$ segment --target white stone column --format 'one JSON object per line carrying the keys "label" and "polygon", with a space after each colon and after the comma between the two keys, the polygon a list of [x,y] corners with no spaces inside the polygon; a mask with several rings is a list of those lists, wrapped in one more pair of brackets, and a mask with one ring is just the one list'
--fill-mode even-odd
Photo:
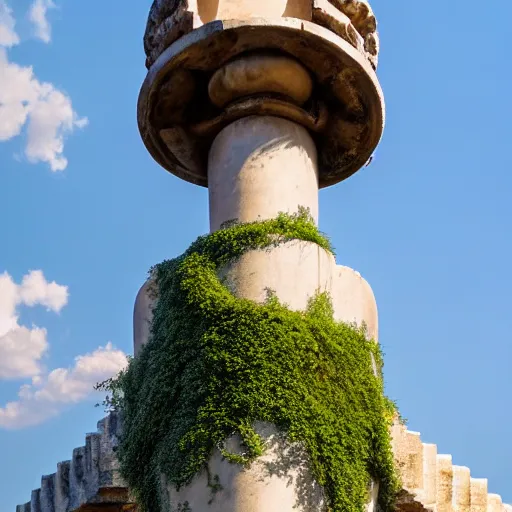
{"label": "white stone column", "polygon": [[135,302],[133,314],[133,331],[134,355],[137,356],[142,348],[149,340],[151,329],[151,325],[153,318],[153,309],[155,305],[157,296],[156,283],[152,278],[142,286],[137,295]]}
{"label": "white stone column", "polygon": [[[226,222],[235,220],[242,223],[275,218],[280,212],[297,213],[300,207],[308,208],[316,224],[318,217],[318,172],[316,147],[307,130],[301,126],[288,120],[272,116],[251,116],[239,120],[224,128],[216,138],[210,150],[208,172],[211,232],[217,230]],[[309,298],[319,291],[331,291],[335,263],[332,255],[315,244],[301,241],[293,241],[271,249],[249,251],[220,272],[231,290],[239,297],[263,302],[267,296],[267,289],[273,290],[279,299],[293,309],[300,310],[306,307]]]}
{"label": "white stone column", "polygon": [[[169,484],[162,475],[161,500],[171,510],[182,510],[185,503],[194,512],[326,512],[326,507],[323,490],[313,479],[306,452],[299,444],[290,444],[283,435],[271,424],[256,421],[255,430],[268,445],[264,454],[246,468],[240,465],[231,463],[224,459],[219,450],[215,449],[208,464],[208,472],[204,470],[195,476],[190,484],[178,490]],[[241,453],[241,444],[238,436],[234,436],[226,441],[226,448],[233,453]],[[213,492],[208,483],[208,473],[217,476],[222,487],[218,492]]]}
{"label": "white stone column", "polygon": [[272,116],[250,116],[234,122],[223,129],[215,139],[209,153],[208,174],[210,209],[210,227],[212,232],[220,228],[225,221],[237,220],[243,223],[274,218],[280,212],[296,213],[300,206],[309,208],[314,220],[318,222],[318,176],[317,153],[315,145],[307,130],[301,126],[288,120]]}
{"label": "white stone column", "polygon": [[[294,122],[274,116],[250,116],[236,121],[224,128],[216,137],[209,152],[208,167],[210,226],[212,232],[220,229],[223,223],[235,220],[244,223],[275,218],[279,212],[296,213],[300,207],[308,208],[314,221],[318,224],[318,164],[315,144],[307,130]],[[293,310],[304,310],[310,298],[320,292],[327,292],[331,295],[336,320],[368,326],[368,337],[378,340],[378,311],[372,289],[359,273],[347,267],[337,266],[333,255],[311,242],[293,241],[269,250],[249,251],[220,272],[226,283],[235,295],[261,303],[266,299],[268,290],[272,290],[280,300]],[[138,293],[134,313],[134,343],[136,356],[147,341],[156,293],[156,289],[151,296],[149,282]]]}
{"label": "white stone column", "polygon": [[[170,172],[209,189],[210,231],[214,233],[233,222],[244,223],[274,219],[280,212],[294,214],[305,207],[318,225],[318,190],[349,177],[367,162],[382,133],[384,114],[380,88],[363,49],[363,37],[351,24],[350,17],[332,5],[330,14],[322,12],[319,19],[327,23],[327,29],[312,24],[314,7],[318,16],[319,6],[310,0],[191,0],[182,10],[154,2],[145,39],[149,71],[139,99],[139,126],[148,149]],[[268,446],[264,454],[248,467],[228,463],[216,449],[209,460],[209,470],[196,475],[189,485],[174,490],[162,474],[161,497],[165,508],[217,512],[320,512],[326,509],[322,490],[314,482],[309,462],[301,446],[291,444],[273,425],[258,423],[255,427]],[[332,296],[336,319],[359,324],[365,322],[371,337],[377,338],[377,309],[371,288],[356,271],[337,266],[333,254],[311,242],[293,240],[268,249],[250,250],[217,272],[235,296],[263,303],[271,289],[281,302],[293,310],[305,310],[309,300],[319,292],[327,292]],[[135,309],[134,331],[137,350],[147,341],[152,302],[148,287],[140,291]],[[375,481],[369,490],[369,511],[376,509],[378,485]],[[213,494],[207,476],[218,475],[222,489]],[[347,113],[365,112],[364,121],[346,121]],[[235,452],[242,447],[236,436],[226,441]],[[213,20],[223,21],[198,28],[198,24]],[[344,40],[329,31],[334,24]],[[260,34],[254,30],[260,22],[264,28]],[[194,28],[198,29],[177,41],[180,36]],[[210,108],[201,108],[206,99]],[[219,40],[217,29],[224,31]]]}

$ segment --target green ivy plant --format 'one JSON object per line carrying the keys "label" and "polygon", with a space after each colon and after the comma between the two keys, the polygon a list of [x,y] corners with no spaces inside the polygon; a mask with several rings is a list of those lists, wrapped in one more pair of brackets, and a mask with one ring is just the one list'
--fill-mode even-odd
{"label": "green ivy plant", "polygon": [[[232,223],[223,229],[197,239],[183,255],[155,266],[151,272],[158,288],[158,299],[154,312],[150,340],[141,352],[118,377],[98,386],[109,393],[106,404],[124,413],[124,431],[119,448],[121,473],[136,496],[143,512],[154,512],[163,506],[159,490],[161,473],[177,488],[188,484],[197,473],[205,469],[214,449],[221,449],[224,457],[232,463],[248,465],[265,451],[265,444],[252,427],[256,421],[271,422],[286,435],[290,442],[300,442],[307,452],[315,480],[324,488],[329,512],[360,512],[365,509],[370,479],[379,480],[379,506],[382,511],[391,511],[399,486],[394,466],[389,429],[395,410],[383,391],[381,352],[377,343],[367,339],[364,330],[334,320],[332,307],[328,294],[317,294],[304,312],[291,311],[271,293],[264,305],[235,297],[218,277],[218,269],[250,250],[267,250],[292,240],[312,242],[332,253],[330,241],[319,232],[306,210],[295,215],[280,214],[276,219],[245,224]],[[222,443],[233,434],[238,434],[246,447],[243,455],[228,453]],[[376,362],[379,375],[374,374],[372,359]],[[218,479],[213,478],[214,486],[221,488]]]}

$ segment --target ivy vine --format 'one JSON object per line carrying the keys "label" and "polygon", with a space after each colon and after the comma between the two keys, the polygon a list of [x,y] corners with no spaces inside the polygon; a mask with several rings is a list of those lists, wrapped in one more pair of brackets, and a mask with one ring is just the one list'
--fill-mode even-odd
{"label": "ivy vine", "polygon": [[328,251],[333,251],[329,240],[319,232],[306,210],[294,215],[280,214],[276,219],[246,224],[234,224],[196,240],[183,255],[155,266],[150,272],[159,288],[149,343],[118,377],[98,385],[109,392],[107,404],[124,412],[124,433],[119,446],[121,473],[135,494],[142,511],[153,512],[163,507],[158,491],[161,473],[176,487],[187,485],[196,474],[205,468],[212,452],[233,434],[239,434],[245,446],[244,455],[221,452],[234,464],[249,464],[264,452],[265,444],[252,427],[256,421],[271,422],[292,441],[300,442],[307,450],[315,479],[324,488],[329,512],[362,512],[368,499],[368,487],[371,477],[380,482],[379,504],[381,511],[391,511],[398,486],[391,448],[389,429],[394,411],[392,403],[384,396],[382,378],[373,373],[372,357],[381,375],[382,357],[378,344],[366,337],[364,330],[334,320],[331,302],[326,294],[316,295],[303,313],[291,311],[271,294],[265,304],[259,304],[235,297],[218,277],[218,269],[250,250],[266,250],[292,240],[311,241]]}

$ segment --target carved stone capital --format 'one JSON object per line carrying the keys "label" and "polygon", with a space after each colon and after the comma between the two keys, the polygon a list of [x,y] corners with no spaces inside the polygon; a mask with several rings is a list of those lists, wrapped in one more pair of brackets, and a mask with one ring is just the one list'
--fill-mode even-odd
{"label": "carved stone capital", "polygon": [[346,40],[365,56],[375,69],[377,65],[379,49],[379,41],[377,31],[377,21],[367,0],[160,0],[155,0],[151,8],[144,38],[144,45],[147,58],[146,64],[148,68],[152,65],[165,49],[182,36],[203,25],[216,20],[247,20],[253,18],[277,19],[282,18],[295,18],[316,23],[327,28]]}
{"label": "carved stone capital", "polygon": [[[208,152],[217,134],[229,124],[247,116],[260,115],[281,117],[302,125],[312,135],[318,151],[320,188],[333,185],[349,177],[367,163],[381,138],[385,114],[383,95],[372,65],[361,50],[364,46],[363,36],[356,31],[346,15],[335,9],[340,22],[333,31],[316,23],[295,18],[250,18],[243,20],[216,21],[202,25],[181,37],[164,50],[150,68],[139,97],[138,112],[139,129],[146,147],[158,163],[168,171],[194,184],[208,186],[207,165]],[[320,11],[313,9],[319,0],[309,6],[319,20]],[[330,23],[329,13],[323,13],[325,24]],[[162,18],[153,13],[150,18],[158,21]],[[177,10],[184,0],[177,0]],[[198,20],[194,13],[192,25]],[[351,14],[357,19],[357,11]]]}

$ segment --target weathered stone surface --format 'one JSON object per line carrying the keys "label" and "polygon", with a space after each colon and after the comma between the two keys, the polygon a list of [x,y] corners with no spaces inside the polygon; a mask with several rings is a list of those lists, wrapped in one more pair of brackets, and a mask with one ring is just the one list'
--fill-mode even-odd
{"label": "weathered stone surface", "polygon": [[396,506],[395,508],[396,512],[432,512],[436,509],[427,507],[412,493],[404,489],[399,493],[397,499]]}
{"label": "weathered stone surface", "polygon": [[437,498],[436,494],[437,490],[437,446],[434,444],[427,444],[423,443],[423,502],[426,507],[434,508]]}
{"label": "weathered stone surface", "polygon": [[55,512],[55,482],[56,474],[44,476],[42,478],[40,496],[40,504],[42,512]]}
{"label": "weathered stone surface", "polygon": [[368,58],[374,69],[377,69],[380,47],[379,36],[377,30],[377,22],[369,4],[364,0],[313,0],[313,11],[312,21],[326,27],[350,43]]}
{"label": "weathered stone surface", "polygon": [[333,5],[330,0],[313,0],[312,21],[327,28],[344,39],[357,49],[364,54],[364,39],[356,30],[349,17]]}
{"label": "weathered stone surface", "polygon": [[[221,275],[231,289],[237,296],[260,302],[266,300],[268,287],[274,290],[283,302],[294,310],[302,310],[306,307],[308,298],[318,291],[327,291],[331,294],[335,319],[360,326],[366,325],[368,338],[378,341],[378,312],[375,297],[370,286],[360,273],[348,267],[336,265],[334,257],[314,244],[303,242],[291,242],[268,251],[250,251],[226,268],[221,270]],[[149,338],[149,330],[141,328],[151,316],[156,296],[147,297],[148,289],[145,284],[137,296],[135,309],[134,322],[136,336],[134,336],[135,353],[139,353],[143,345],[147,343]],[[427,469],[424,478],[435,481],[435,456],[432,477]],[[429,502],[435,502],[435,486],[434,497]]]}
{"label": "weathered stone surface", "polygon": [[[179,505],[187,503],[192,511],[227,512],[319,512],[326,510],[324,495],[321,487],[317,485],[312,477],[309,461],[304,449],[299,443],[289,443],[284,435],[279,432],[272,424],[257,422],[255,428],[267,445],[264,455],[247,467],[230,463],[223,458],[219,450],[215,450],[209,463],[208,472],[204,471],[195,477],[191,484],[178,490],[167,484],[166,479],[162,477],[162,495],[170,510],[179,510]],[[238,435],[226,440],[225,448],[232,453],[242,453],[243,449]],[[208,480],[208,473],[218,476],[221,488],[214,494]]]}
{"label": "weathered stone surface", "polygon": [[396,420],[392,428],[393,446],[397,467],[401,475],[404,488],[399,496],[396,511],[404,512],[512,512],[512,506],[503,504],[500,496],[495,494],[488,494],[488,487],[487,480],[471,478],[469,469],[461,466],[453,466],[451,455],[437,455],[437,446],[423,443],[422,458],[423,475],[422,486],[418,489],[418,463],[417,459],[419,434],[413,433],[412,437],[405,427]]}
{"label": "weathered stone surface", "polygon": [[215,138],[209,153],[208,172],[210,220],[210,228],[212,232],[220,228],[223,223],[234,220],[244,223],[275,218],[279,212],[296,213],[300,207],[308,208],[314,220],[318,219],[318,172],[316,147],[310,135],[303,127],[282,118],[267,116],[251,116],[239,120],[229,125]]}
{"label": "weathered stone surface", "polygon": [[494,494],[488,494],[488,509],[487,507],[488,512],[503,512],[503,508],[502,499],[500,495]]}
{"label": "weathered stone surface", "polygon": [[[347,178],[367,163],[380,140],[384,124],[384,103],[379,83],[369,62],[353,46],[330,31],[316,24],[291,18],[279,18],[275,20],[253,19],[249,22],[232,20],[205,25],[182,38],[164,52],[150,70],[141,91],[138,112],[139,128],[146,147],[160,165],[177,176],[196,184],[208,186],[206,161],[209,148],[217,134],[228,124],[249,115],[273,115],[290,119],[318,135],[315,139],[319,156],[319,186],[326,187]],[[212,74],[225,64],[248,52],[273,52],[291,56],[309,70],[314,84],[311,98],[303,107],[264,94],[243,98],[221,109],[212,104],[208,95],[208,82]],[[166,85],[186,80],[195,80],[195,88]],[[191,100],[190,90],[197,91]]]}
{"label": "weathered stone surface", "polygon": [[244,97],[262,93],[267,94],[277,94],[288,98],[299,105],[303,105],[311,96],[313,88],[313,82],[307,70],[299,62],[284,55],[266,54],[254,54],[241,57],[226,64],[216,71],[210,81],[208,89],[209,96],[213,104],[219,107],[223,107],[237,99]]}
{"label": "weathered stone surface", "polygon": [[487,512],[488,479],[480,479],[472,478],[470,482],[471,492],[471,512]]}
{"label": "weathered stone surface", "polygon": [[364,324],[366,328],[368,338],[378,341],[379,337],[378,330],[378,311],[376,299],[372,289],[368,282],[363,278],[359,272],[347,266],[337,265],[333,271],[332,283],[330,291],[333,307],[335,319],[349,324],[353,324],[360,327]]}
{"label": "weathered stone surface", "polygon": [[40,502],[41,490],[39,489],[32,491],[31,496],[30,507],[30,511],[33,512],[42,512],[41,507],[41,500]]}
{"label": "weathered stone surface", "polygon": [[60,462],[57,467],[57,471],[55,475],[54,497],[55,501],[55,511],[65,510],[69,510],[70,496],[70,461],[66,461],[64,462]]}
{"label": "weathered stone surface", "polygon": [[404,488],[410,492],[416,494],[423,488],[423,447],[419,433],[409,431],[397,421],[392,428],[392,445],[395,456],[396,463],[402,476]]}
{"label": "weathered stone surface", "polygon": [[[312,138],[304,128],[282,118],[255,116],[242,119],[228,126],[217,137],[210,151],[209,166],[210,230],[215,231],[228,221],[249,222],[273,218],[280,212],[296,213],[300,207],[307,207],[316,222],[318,215],[318,185],[316,148]],[[249,251],[221,271],[222,278],[236,296],[260,302],[266,300],[269,287],[273,290],[282,302],[294,310],[304,310],[308,302],[318,291],[331,293],[335,319],[360,325],[365,324],[370,338],[378,340],[378,312],[372,289],[359,273],[347,267],[337,266],[333,256],[315,244],[304,242],[291,242],[268,250]],[[138,292],[134,312],[134,341],[136,355],[149,338],[149,326],[157,292],[150,296],[150,281]]]}
{"label": "weathered stone surface", "polygon": [[[233,492],[216,495],[214,508],[200,508],[201,500],[209,501],[212,497],[206,474],[198,475],[192,484],[178,493],[162,481],[163,489],[172,503],[196,500],[199,508],[193,510],[225,511],[230,510],[245,512],[247,490],[251,489],[262,496],[262,501],[250,512],[287,512],[295,502],[301,506],[297,510],[316,512],[323,510],[323,494],[308,474],[307,458],[299,445],[291,445],[270,425],[261,423],[258,427],[272,447],[265,459],[247,473],[214,455],[210,463],[215,465],[216,472],[227,477],[228,488]],[[118,463],[115,452],[122,426],[119,414],[112,414],[98,423],[98,433],[87,436],[86,446],[73,451],[73,460],[60,463],[55,474],[43,476],[41,488],[33,491],[30,502],[17,506],[16,512],[101,512],[136,511],[136,506],[118,472]],[[392,429],[394,454],[403,480],[416,487],[412,489],[404,488],[398,498],[396,512],[512,512],[512,505],[503,504],[500,495],[488,494],[487,479],[470,478],[469,469],[452,465],[452,456],[438,455],[434,479],[432,461],[437,452],[435,445],[423,444],[423,460],[418,463],[418,434],[410,432],[397,421]],[[374,484],[369,491],[370,499],[366,512],[374,512],[378,487]],[[418,467],[423,467],[422,488],[418,489],[419,482]],[[273,474],[270,479],[260,477],[266,470]],[[227,441],[236,452],[237,439]],[[225,505],[236,508],[221,508]],[[403,473],[411,470],[411,475]]]}
{"label": "weathered stone surface", "polygon": [[[366,0],[328,0],[349,18],[356,29],[366,41],[370,35],[376,37],[377,33],[377,21],[368,1]],[[378,55],[378,47],[375,55],[376,58]]]}
{"label": "weathered stone surface", "polygon": [[150,334],[151,324],[153,316],[153,309],[157,299],[158,294],[157,287],[155,280],[150,278],[141,288],[138,293],[135,301],[133,317],[134,351],[134,355],[137,356],[144,345],[148,342]]}
{"label": "weathered stone surface", "polygon": [[453,490],[453,468],[451,455],[446,455],[438,455],[437,460],[437,512],[451,512],[452,508]]}
{"label": "weathered stone surface", "polygon": [[367,57],[376,69],[379,49],[376,19],[370,6],[366,0],[155,0],[151,8],[144,37],[144,46],[147,57],[146,64],[148,69],[170,45],[184,35],[205,24],[217,20],[248,20],[252,18],[277,18],[290,17],[317,23],[326,27],[345,39]]}
{"label": "weathered stone surface", "polygon": [[118,469],[119,464],[115,452],[122,426],[120,416],[116,413],[112,413],[98,423],[98,432],[87,435],[85,446],[75,449],[71,460],[59,464],[56,473],[42,477],[41,488],[33,491],[30,503],[16,507],[18,512],[60,512],[87,511],[95,512],[101,508],[102,511],[115,510],[135,510],[135,504],[126,486],[120,477]]}
{"label": "weathered stone surface", "polygon": [[147,58],[146,65],[149,68],[163,51],[179,38],[194,29],[194,13],[189,10],[189,4],[188,0],[155,0],[151,8],[144,37],[144,46]]}
{"label": "weathered stone surface", "polygon": [[459,466],[453,466],[453,512],[465,512],[469,511],[471,503],[470,482],[470,468]]}

